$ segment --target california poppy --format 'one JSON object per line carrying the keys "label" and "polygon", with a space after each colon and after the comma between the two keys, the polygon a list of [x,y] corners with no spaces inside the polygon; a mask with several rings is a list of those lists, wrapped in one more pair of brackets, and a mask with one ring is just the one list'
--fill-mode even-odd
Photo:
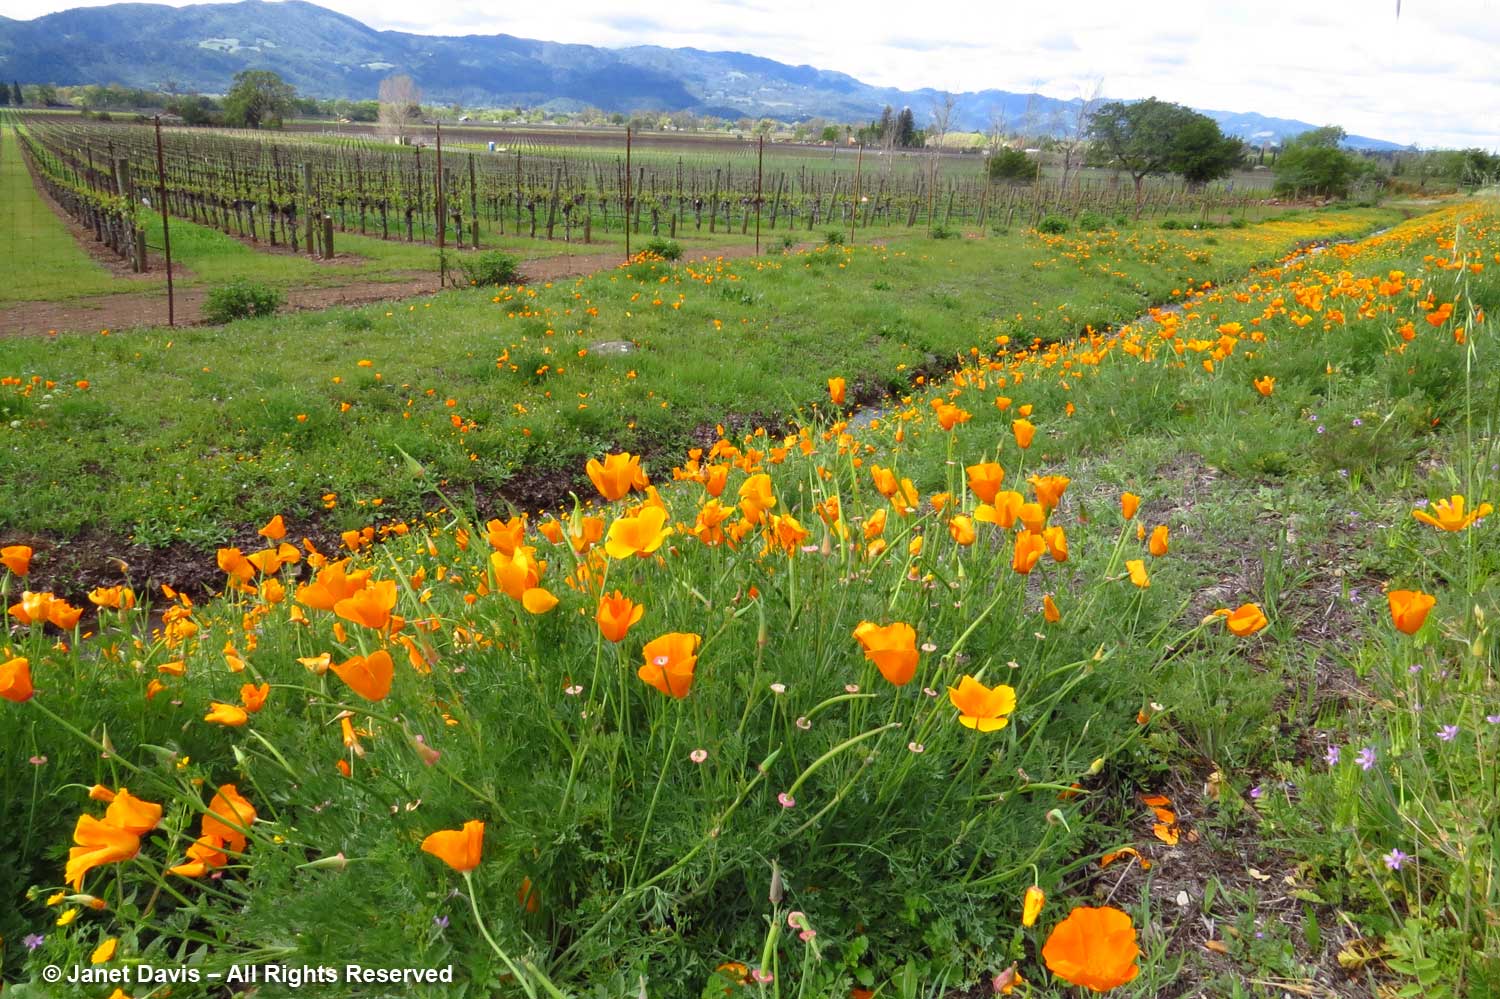
{"label": "california poppy", "polygon": [[1063,980],[1099,992],[1107,991],[1132,981],[1141,971],[1137,962],[1140,952],[1136,931],[1129,914],[1109,906],[1096,908],[1083,906],[1074,908],[1066,918],[1054,928],[1043,948],[1042,955],[1049,970]]}
{"label": "california poppy", "polygon": [[0,548],[0,565],[13,574],[19,577],[25,577],[29,572],[30,562],[33,555],[33,549],[24,545],[14,545]]}
{"label": "california poppy", "polygon": [[189,860],[185,863],[168,868],[168,873],[180,876],[194,878],[204,876],[209,870],[225,866],[228,862],[228,858],[221,848],[225,845],[222,837],[205,835],[199,837],[186,851]]}
{"label": "california poppy", "polygon": [[1152,530],[1149,543],[1149,550],[1152,555],[1158,557],[1165,555],[1169,549],[1169,528],[1165,525],[1159,525]]}
{"label": "california poppy", "polygon": [[286,528],[282,515],[278,514],[271,518],[267,524],[258,529],[257,533],[271,541],[279,541],[286,536]]}
{"label": "california poppy", "polygon": [[1056,623],[1060,621],[1061,615],[1060,611],[1051,595],[1047,593],[1043,599],[1044,619],[1049,623]]}
{"label": "california poppy", "polygon": [[843,405],[845,401],[846,389],[846,382],[844,378],[840,377],[830,377],[827,381],[830,398],[833,405]]}
{"label": "california poppy", "polygon": [[1253,381],[1254,386],[1259,393],[1264,397],[1272,396],[1276,380],[1273,376],[1263,376]]}
{"label": "california poppy", "polygon": [[1253,603],[1247,603],[1232,611],[1226,608],[1217,610],[1215,614],[1226,619],[1226,626],[1231,633],[1239,637],[1246,637],[1262,629],[1268,624],[1268,620],[1260,607]]}
{"label": "california poppy", "polygon": [[1416,519],[1446,532],[1455,532],[1467,529],[1480,519],[1493,512],[1493,506],[1489,503],[1482,503],[1465,514],[1466,498],[1460,494],[1454,494],[1451,499],[1445,500],[1441,499],[1433,501],[1429,504],[1432,513],[1418,509],[1412,510],[1412,516]]}
{"label": "california poppy", "polygon": [[959,712],[959,722],[963,725],[981,732],[999,731],[1009,723],[1008,715],[1015,710],[1016,700],[1014,689],[1003,684],[990,688],[971,676],[964,675],[957,688],[948,688],[950,702]]}
{"label": "california poppy", "polygon": [[759,523],[765,513],[777,505],[777,501],[772,489],[772,481],[769,475],[764,473],[758,473],[748,477],[739,488],[740,508],[746,519],[752,523]]}
{"label": "california poppy", "polygon": [[976,533],[973,519],[966,515],[959,515],[951,518],[948,525],[950,534],[958,545],[963,546],[972,545],[976,539]]}
{"label": "california poppy", "polygon": [[1012,568],[1019,574],[1029,574],[1047,548],[1045,540],[1042,535],[1029,530],[1022,530],[1015,535]]}
{"label": "california poppy", "polygon": [[645,662],[637,671],[640,679],[665,694],[678,699],[686,697],[695,678],[696,650],[702,640],[700,635],[693,633],[667,633],[645,644],[642,651]]}
{"label": "california poppy", "polygon": [[438,858],[460,873],[469,873],[481,863],[485,823],[478,820],[470,820],[465,822],[461,830],[442,830],[428,835],[421,844],[422,850]]}
{"label": "california poppy", "polygon": [[966,467],[968,486],[973,495],[983,503],[992,503],[1003,482],[1005,474],[1004,469],[997,462],[984,462]]}
{"label": "california poppy", "polygon": [[900,621],[885,625],[878,625],[869,621],[861,621],[852,634],[863,648],[866,658],[875,664],[886,680],[896,686],[903,686],[913,679],[919,659],[915,639],[915,632],[911,625]]}
{"label": "california poppy", "polygon": [[605,542],[605,550],[612,558],[619,559],[648,555],[656,551],[672,532],[671,528],[665,526],[668,516],[668,512],[657,506],[647,506],[634,516],[620,517],[611,524]]}
{"label": "california poppy", "polygon": [[1026,889],[1023,899],[1022,924],[1025,927],[1030,927],[1034,925],[1045,903],[1045,894],[1039,886],[1034,884]]}
{"label": "california poppy", "polygon": [[64,878],[76,890],[81,891],[83,877],[92,869],[106,864],[117,863],[132,859],[139,852],[140,839],[138,834],[101,820],[89,814],[83,814],[78,818],[73,835],[74,846],[70,848]]}
{"label": "california poppy", "polygon": [[382,630],[390,623],[391,613],[397,599],[397,583],[393,580],[384,580],[365,587],[338,601],[333,608],[336,615],[349,621],[376,630]]}
{"label": "california poppy", "polygon": [[1122,492],[1120,499],[1121,512],[1124,519],[1129,520],[1134,518],[1139,507],[1141,499],[1138,495],[1128,492]]}
{"label": "california poppy", "polygon": [[248,713],[244,708],[229,704],[218,702],[211,702],[210,711],[204,718],[206,722],[223,725],[229,727],[237,727],[245,725],[248,721]]}
{"label": "california poppy", "polygon": [[89,601],[99,607],[122,610],[128,610],[134,608],[136,604],[136,597],[134,592],[130,587],[122,585],[107,587],[97,587],[88,594]]}
{"label": "california poppy", "polygon": [[243,852],[248,844],[245,831],[252,827],[258,814],[253,805],[241,795],[234,784],[224,784],[219,787],[201,821],[202,835],[219,837],[234,852]]}
{"label": "california poppy", "polygon": [[24,658],[14,658],[0,665],[0,697],[16,703],[21,703],[30,699],[34,694],[28,660]]}
{"label": "california poppy", "polygon": [[1049,511],[1057,506],[1060,499],[1070,483],[1070,479],[1065,476],[1048,475],[1050,476],[1032,476],[1027,480],[1033,487],[1037,500],[1043,507]]}
{"label": "california poppy", "polygon": [[602,496],[609,501],[618,500],[633,489],[644,489],[649,483],[640,463],[640,457],[627,453],[607,454],[603,463],[591,458],[585,466],[588,476]]}
{"label": "california poppy", "polygon": [[367,657],[357,655],[341,664],[333,664],[329,667],[352,689],[367,700],[380,701],[388,695],[393,681],[394,665],[390,655],[382,649]]}
{"label": "california poppy", "polygon": [[1391,590],[1388,594],[1388,602],[1393,622],[1396,628],[1406,634],[1413,635],[1421,628],[1436,601],[1435,597],[1421,591]]}
{"label": "california poppy", "polygon": [[1150,586],[1149,577],[1145,568],[1144,561],[1139,559],[1126,560],[1126,566],[1131,582],[1136,586],[1143,589]]}
{"label": "california poppy", "polygon": [[1012,429],[1015,440],[1018,446],[1023,449],[1029,449],[1034,438],[1036,427],[1028,420],[1023,418],[1012,421]]}
{"label": "california poppy", "polygon": [[260,711],[264,706],[270,694],[271,689],[269,684],[265,683],[257,685],[247,683],[241,686],[241,703],[247,711],[252,713]]}
{"label": "california poppy", "polygon": [[159,804],[147,802],[132,795],[126,787],[121,787],[111,798],[104,818],[104,822],[142,836],[157,827],[163,813],[163,807]]}

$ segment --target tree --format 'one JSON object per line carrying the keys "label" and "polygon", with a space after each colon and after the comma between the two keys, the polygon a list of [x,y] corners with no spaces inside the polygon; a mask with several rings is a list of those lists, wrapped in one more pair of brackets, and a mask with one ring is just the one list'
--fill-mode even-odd
{"label": "tree", "polygon": [[11,97],[9,88],[3,85],[0,85],[0,107],[6,107],[10,105],[11,101]]}
{"label": "tree", "polygon": [[223,101],[227,124],[257,129],[264,125],[279,128],[283,119],[291,110],[296,96],[295,89],[274,72],[266,70],[247,70],[236,73],[232,86]]}
{"label": "tree", "polygon": [[23,106],[24,102],[23,92],[20,85],[17,81],[13,81],[11,88],[11,102],[14,106],[19,107]]}
{"label": "tree", "polygon": [[1040,171],[1040,163],[1027,155],[1024,151],[1017,149],[1004,149],[989,158],[988,163],[988,176],[993,181],[1021,182],[1030,183],[1038,178]]}
{"label": "tree", "polygon": [[1239,166],[1244,157],[1244,143],[1238,138],[1224,136],[1218,124],[1205,116],[1198,115],[1196,119],[1185,124],[1177,135],[1171,169],[1193,185],[1201,184],[1227,176]]}
{"label": "tree", "polygon": [[395,141],[402,142],[410,128],[420,121],[420,111],[421,91],[409,75],[400,74],[383,79],[379,85],[378,116],[380,133]]}
{"label": "tree", "polygon": [[896,118],[894,147],[909,148],[916,144],[917,131],[915,125],[914,115],[910,107],[904,107]]}
{"label": "tree", "polygon": [[1368,171],[1358,157],[1341,149],[1338,144],[1345,133],[1334,125],[1302,133],[1288,141],[1273,168],[1276,178],[1275,190],[1279,193],[1318,195],[1332,197],[1346,197],[1357,178]]}
{"label": "tree", "polygon": [[1101,144],[1113,164],[1129,173],[1134,183],[1138,212],[1142,202],[1142,183],[1145,176],[1175,171],[1182,161],[1180,141],[1184,131],[1201,119],[1208,121],[1216,133],[1219,127],[1213,121],[1183,106],[1153,98],[1130,103],[1113,102],[1102,105],[1093,115],[1088,130],[1089,136]]}
{"label": "tree", "polygon": [[1081,167],[1089,135],[1090,122],[1095,111],[1099,106],[1103,89],[1103,78],[1095,81],[1091,89],[1082,93],[1071,115],[1065,114],[1057,130],[1054,148],[1061,154],[1062,175],[1061,188],[1066,189],[1069,177],[1075,167]]}

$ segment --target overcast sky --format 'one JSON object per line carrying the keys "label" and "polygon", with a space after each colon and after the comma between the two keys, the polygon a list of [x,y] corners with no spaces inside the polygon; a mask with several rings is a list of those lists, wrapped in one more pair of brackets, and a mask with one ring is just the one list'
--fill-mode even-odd
{"label": "overcast sky", "polygon": [[[734,50],[845,73],[876,85],[961,91],[994,88],[1072,98],[1102,77],[1106,98],[1155,97],[1201,107],[1339,124],[1354,133],[1421,145],[1500,147],[1500,0],[1399,0],[1369,0],[1266,0],[1226,3],[1216,0],[1077,0],[1054,7],[1048,3],[1003,4],[992,0],[924,0],[919,4],[839,0],[700,0],[639,6],[632,11],[615,0],[577,0],[535,5],[476,0],[323,0],[323,4],[378,28],[429,34],[495,34],[616,47],[643,44]],[[0,0],[0,13],[21,19],[96,1]]]}

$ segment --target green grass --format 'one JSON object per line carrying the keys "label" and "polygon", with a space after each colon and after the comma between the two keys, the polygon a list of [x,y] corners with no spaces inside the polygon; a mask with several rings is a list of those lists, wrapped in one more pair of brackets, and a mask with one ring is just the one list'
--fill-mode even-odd
{"label": "green grass", "polygon": [[[1207,233],[1146,228],[1042,239],[1020,231],[983,240],[908,240],[724,265],[642,265],[547,289],[450,292],[417,301],[242,322],[220,329],[158,330],[13,343],[3,374],[91,384],[87,392],[68,390],[44,405],[33,398],[13,405],[29,420],[0,455],[0,523],[67,538],[88,526],[153,546],[180,539],[207,546],[279,510],[309,513],[322,509],[321,495],[337,492],[339,523],[364,517],[375,498],[409,513],[420,503],[419,486],[398,475],[400,449],[417,457],[458,494],[492,494],[519,473],[562,468],[576,478],[583,458],[611,446],[655,453],[725,419],[787,414],[823,396],[828,371],[840,371],[868,398],[908,388],[919,370],[936,370],[997,337],[1055,339],[1137,317],[1151,302],[1169,302],[1192,283],[1225,281],[1307,239],[1357,234],[1390,222],[1390,213],[1359,209]],[[254,253],[228,237],[200,230],[212,274],[228,277],[238,255]],[[287,279],[321,265],[294,258],[256,256]],[[586,353],[597,341],[635,341],[640,350],[624,356]]]}
{"label": "green grass", "polygon": [[0,128],[0,243],[11,275],[0,287],[0,302],[55,300],[76,296],[104,294],[126,284],[137,291],[144,286],[140,281],[123,282],[94,260],[78,245],[68,228],[44,202],[32,182],[10,126]]}

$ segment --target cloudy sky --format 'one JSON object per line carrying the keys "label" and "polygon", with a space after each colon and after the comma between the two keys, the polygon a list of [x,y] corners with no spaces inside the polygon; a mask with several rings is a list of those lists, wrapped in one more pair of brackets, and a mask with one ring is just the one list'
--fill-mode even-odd
{"label": "cloudy sky", "polygon": [[[1500,0],[1399,0],[1368,0],[1267,0],[1227,3],[1210,0],[1074,0],[1057,8],[1045,3],[1017,4],[1014,16],[994,0],[935,0],[899,5],[859,0],[712,0],[642,5],[630,11],[616,0],[567,0],[558,4],[503,4],[488,0],[321,0],[322,4],[379,28],[430,34],[494,34],[609,46],[650,44],[744,51],[787,62],[841,71],[875,85],[960,91],[994,88],[1073,98],[1102,78],[1106,98],[1158,97],[1202,108],[1241,111],[1340,125],[1354,133],[1423,145],[1500,147]],[[22,19],[83,4],[61,0],[0,0],[0,13]]]}

